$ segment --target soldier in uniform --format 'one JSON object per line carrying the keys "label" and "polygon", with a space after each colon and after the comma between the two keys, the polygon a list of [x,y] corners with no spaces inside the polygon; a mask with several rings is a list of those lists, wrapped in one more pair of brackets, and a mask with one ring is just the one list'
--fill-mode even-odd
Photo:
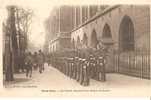
{"label": "soldier in uniform", "polygon": [[83,76],[84,78],[83,72],[83,68],[85,59],[81,59],[80,68],[80,73],[79,82],[82,86],[83,80]]}
{"label": "soldier in uniform", "polygon": [[[106,63],[105,57],[102,55],[98,57],[98,66],[99,68],[98,69],[99,76],[98,77],[100,81],[104,82],[104,81],[106,81],[105,64]],[[101,77],[100,79],[99,77]],[[101,75],[101,76],[100,76]]]}
{"label": "soldier in uniform", "polygon": [[71,60],[70,65],[70,78],[73,78],[73,74],[74,70],[73,72],[74,62],[74,58],[70,58],[70,62]]}
{"label": "soldier in uniform", "polygon": [[65,70],[64,68],[64,74],[67,75],[67,64],[68,66],[66,57],[64,57],[64,62],[65,68],[64,66]]}
{"label": "soldier in uniform", "polygon": [[88,66],[89,68],[89,62],[85,59],[84,58],[83,68],[82,66],[83,70],[83,80],[82,85],[84,86],[88,86],[90,83],[89,71]]}
{"label": "soldier in uniform", "polygon": [[67,76],[70,76],[70,58],[67,58],[68,63],[67,70]]}
{"label": "soldier in uniform", "polygon": [[73,65],[73,58],[70,58],[69,63],[70,63],[69,66],[69,77],[72,78],[72,71],[73,67],[72,69]]}
{"label": "soldier in uniform", "polygon": [[73,64],[74,62],[73,69],[73,79],[76,79],[77,68],[78,64],[77,66],[78,62],[78,57],[75,57],[74,60]]}
{"label": "soldier in uniform", "polygon": [[68,69],[69,65],[69,60],[70,59],[66,58],[66,72],[65,72],[68,77],[68,73],[69,67]]}
{"label": "soldier in uniform", "polygon": [[80,58],[78,56],[75,63],[76,63],[76,81],[80,80],[79,79],[79,74],[80,70],[79,72],[80,62]]}
{"label": "soldier in uniform", "polygon": [[79,82],[80,77],[80,73],[81,63],[82,59],[80,57],[79,59],[78,63],[79,61],[77,68],[77,76],[76,80]]}
{"label": "soldier in uniform", "polygon": [[90,71],[90,74],[91,78],[94,78],[94,75],[95,71],[94,73],[95,63],[95,57],[92,55],[90,55],[89,62],[91,63],[89,65],[90,69],[89,67]]}

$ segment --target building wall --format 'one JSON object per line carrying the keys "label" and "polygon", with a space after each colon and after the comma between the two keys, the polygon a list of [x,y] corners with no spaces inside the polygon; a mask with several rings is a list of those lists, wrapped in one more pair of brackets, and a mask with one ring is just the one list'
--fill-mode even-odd
{"label": "building wall", "polygon": [[[145,51],[150,49],[150,40],[149,42],[150,36],[150,17],[149,12],[150,14],[150,10],[149,6],[141,6],[124,5],[116,7],[115,8],[106,12],[99,17],[77,29],[71,32],[71,40],[74,40],[75,46],[78,47],[79,43],[78,38],[79,36],[81,42],[83,42],[82,41],[84,34],[86,34],[88,38],[88,47],[93,47],[91,46],[92,42],[92,34],[94,30],[96,33],[96,37],[98,41],[102,40],[103,37],[102,37],[104,26],[107,24],[110,28],[112,37],[114,44],[111,46],[110,51],[116,50],[120,50],[120,45],[121,41],[119,41],[120,31],[121,22],[124,20],[122,19],[126,17],[124,16],[129,16],[134,26],[134,49],[137,50]],[[113,64],[115,63],[111,57],[113,57],[114,53],[112,51],[109,58],[106,59],[111,63],[108,63],[106,67],[108,72],[113,72],[116,70],[116,66]],[[138,59],[143,59],[140,57],[138,57]],[[137,71],[137,72],[141,72],[139,71],[141,70]],[[136,71],[136,70],[134,71],[135,73]],[[81,46],[81,44],[83,43],[80,43]]]}
{"label": "building wall", "polygon": [[78,36],[80,37],[80,41],[82,41],[84,33],[88,36],[88,46],[91,46],[91,38],[93,30],[95,30],[97,35],[97,39],[100,40],[102,37],[103,29],[106,23],[107,24],[108,24],[110,28],[112,36],[112,38],[114,41],[114,49],[118,49],[119,47],[119,35],[120,25],[125,15],[129,16],[132,21],[134,26],[135,44],[135,49],[141,49],[139,48],[146,49],[149,45],[149,33],[150,25],[149,20],[150,22],[149,11],[150,13],[149,8],[148,6],[121,6],[109,11],[103,15],[91,22],[76,30],[72,32],[71,33],[71,40],[75,39],[75,44],[77,41]]}
{"label": "building wall", "polygon": [[49,47],[49,53],[55,52],[58,51],[62,51],[62,50],[71,48],[70,39],[69,37],[65,38],[62,37],[61,39],[60,37],[55,40],[50,42]]}
{"label": "building wall", "polygon": [[73,24],[73,12],[72,14],[73,9],[72,6],[61,6],[60,9],[60,32],[67,32],[73,29],[74,25]]}
{"label": "building wall", "polygon": [[71,48],[70,38],[61,38],[59,42],[60,42],[60,46],[61,46],[60,50],[67,49]]}

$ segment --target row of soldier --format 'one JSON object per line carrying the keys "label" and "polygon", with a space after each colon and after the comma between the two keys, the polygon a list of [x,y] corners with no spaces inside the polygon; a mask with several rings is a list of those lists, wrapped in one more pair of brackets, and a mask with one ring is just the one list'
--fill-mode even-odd
{"label": "row of soldier", "polygon": [[62,72],[67,76],[73,79],[74,79],[82,85],[84,86],[88,86],[90,84],[90,80],[91,78],[99,81],[104,81],[106,80],[105,67],[106,59],[105,61],[105,56],[102,56],[96,57],[92,55],[90,55],[88,59],[84,59],[79,57],[65,58],[60,58],[55,57],[51,63],[53,67],[54,66],[55,67]]}

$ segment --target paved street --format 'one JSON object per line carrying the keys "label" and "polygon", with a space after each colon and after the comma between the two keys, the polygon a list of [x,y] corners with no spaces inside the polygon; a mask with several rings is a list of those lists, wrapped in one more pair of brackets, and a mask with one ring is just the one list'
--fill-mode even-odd
{"label": "paved street", "polygon": [[[114,92],[118,92],[118,90],[123,90],[123,92],[129,91],[129,92],[132,96],[135,91],[140,92],[140,93],[144,91],[144,92],[149,93],[149,86],[150,82],[149,80],[137,78],[119,74],[107,74],[107,81],[105,82],[99,82],[91,79],[90,82],[90,86],[86,87],[81,86],[81,85],[74,80],[69,78],[70,77],[65,76],[64,74],[60,72],[56,69],[52,67],[45,64],[45,69],[44,73],[40,74],[38,71],[34,71],[33,74],[32,78],[26,78],[25,74],[17,74],[13,77],[15,77],[15,81],[6,85],[10,87],[20,88],[19,87],[19,86],[24,87],[32,86],[30,87],[33,88],[47,89],[56,90],[93,90],[101,90],[101,91],[105,90],[109,92],[113,92],[114,89]],[[137,89],[139,90],[143,90],[141,91],[137,91]]]}

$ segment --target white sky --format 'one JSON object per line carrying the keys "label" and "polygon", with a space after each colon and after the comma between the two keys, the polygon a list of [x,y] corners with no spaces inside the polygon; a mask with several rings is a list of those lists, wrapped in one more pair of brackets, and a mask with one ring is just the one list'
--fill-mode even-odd
{"label": "white sky", "polygon": [[48,4],[48,1],[47,3],[45,2],[39,2],[43,0],[3,0],[3,1],[1,0],[0,3],[2,4],[1,8],[1,12],[3,12],[2,16],[3,16],[4,19],[4,15],[7,15],[6,8],[7,5],[17,5],[22,7],[26,9],[27,8],[32,9],[34,11],[34,15],[33,17],[31,27],[32,25],[31,30],[31,34],[29,34],[29,37],[30,43],[31,41],[34,46],[32,47],[38,47],[38,48],[43,46],[45,40],[45,36],[44,32],[45,33],[43,25],[44,20],[48,17],[50,13],[52,8],[51,4]]}
{"label": "white sky", "polygon": [[[1,17],[5,17],[6,14],[7,16],[6,7],[8,5],[16,5],[20,6],[24,8],[29,8],[33,10],[35,15],[34,14],[31,30],[31,34],[29,35],[30,43],[31,41],[33,45],[37,47],[42,47],[44,43],[45,39],[45,33],[44,26],[43,24],[45,19],[49,16],[51,11],[54,6],[65,4],[69,4],[73,3],[74,0],[0,0],[0,7],[2,11],[1,10],[2,14],[1,12]],[[87,0],[80,1],[81,0],[78,0],[81,2],[78,3],[79,2],[75,3],[74,1],[74,4],[83,4],[81,3],[82,1],[84,5],[85,4],[87,4]]]}

